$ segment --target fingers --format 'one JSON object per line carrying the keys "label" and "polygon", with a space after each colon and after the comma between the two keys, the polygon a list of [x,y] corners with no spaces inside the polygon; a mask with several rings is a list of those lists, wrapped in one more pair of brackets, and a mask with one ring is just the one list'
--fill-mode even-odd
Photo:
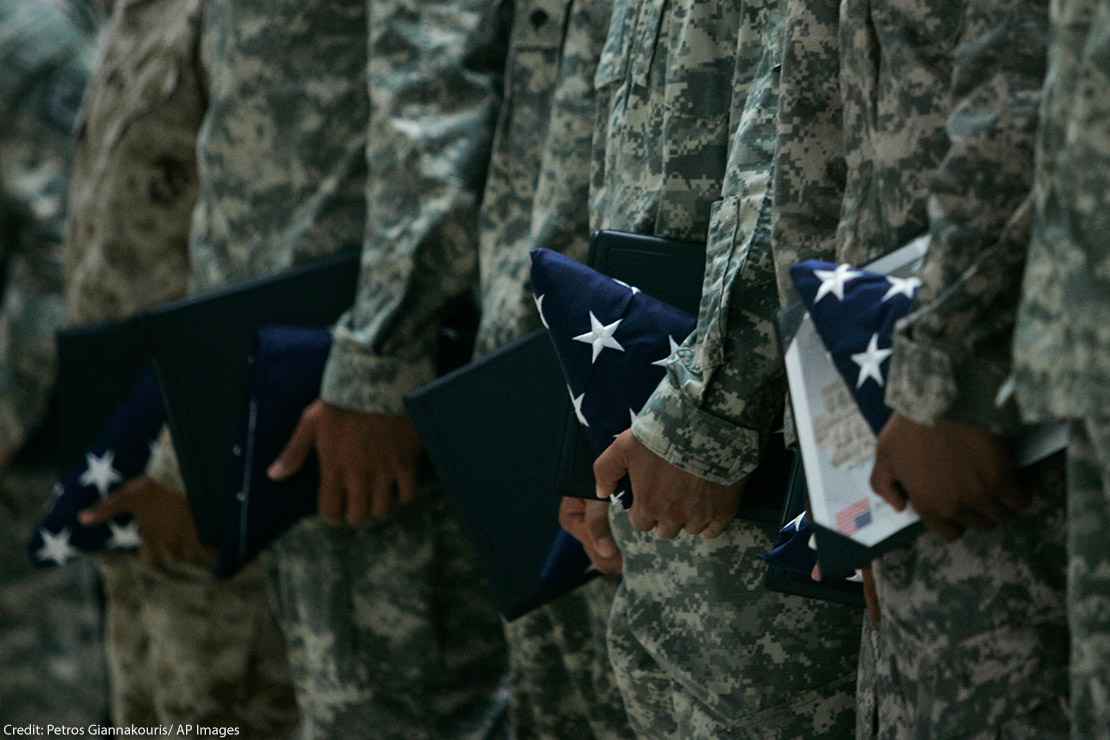
{"label": "fingers", "polygon": [[81,524],[88,526],[103,523],[121,514],[133,514],[137,497],[141,496],[146,486],[146,478],[138,478],[129,482],[94,507],[81,512],[78,517]]}
{"label": "fingers", "polygon": [[320,412],[320,402],[316,402],[308,407],[303,414],[292,436],[277,460],[272,463],[266,472],[272,480],[278,481],[283,480],[293,475],[301,469],[315,446]]}
{"label": "fingers", "polygon": [[654,529],[655,535],[661,538],[669,540],[674,539],[683,528],[683,524],[672,521],[665,521],[657,524]]}
{"label": "fingers", "polygon": [[377,485],[372,486],[362,477],[356,474],[348,474],[345,479],[345,522],[352,527],[360,527],[369,521],[372,507],[376,509],[376,500],[372,502],[372,495],[376,496]]}
{"label": "fingers", "polygon": [[373,483],[371,505],[371,514],[374,519],[379,521],[387,517],[394,508],[394,478],[385,476],[376,476]]}
{"label": "fingers", "polygon": [[319,515],[327,523],[333,526],[341,526],[345,505],[343,489],[337,470],[334,466],[321,463],[321,478],[318,502]]}
{"label": "fingers", "polygon": [[907,501],[903,491],[898,483],[894,470],[889,457],[880,446],[877,452],[875,461],[870,478],[870,484],[873,491],[897,511],[902,512],[905,508]]}
{"label": "fingers", "polygon": [[398,491],[398,495],[401,505],[406,505],[411,503],[416,499],[417,495],[416,475],[414,471],[410,469],[404,469],[398,474],[396,483]]}
{"label": "fingers", "polygon": [[608,505],[602,502],[587,502],[584,512],[584,522],[586,534],[589,541],[590,549],[594,555],[593,561],[595,566],[603,573],[609,575],[619,575],[623,569],[623,561],[622,556],[612,536],[609,524],[608,511]]}
{"label": "fingers", "polygon": [[595,461],[593,467],[596,497],[600,499],[608,499],[616,490],[619,483],[627,474],[629,465],[625,443],[625,437],[631,432],[623,432]]}

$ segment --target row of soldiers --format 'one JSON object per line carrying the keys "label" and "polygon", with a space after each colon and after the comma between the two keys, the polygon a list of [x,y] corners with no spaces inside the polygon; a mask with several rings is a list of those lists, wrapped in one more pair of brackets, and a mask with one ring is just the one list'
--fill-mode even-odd
{"label": "row of soldiers", "polygon": [[[86,519],[134,513],[144,537],[142,557],[99,557],[114,722],[237,724],[248,737],[513,738],[1110,737],[1110,586],[1103,533],[1110,514],[1110,258],[1105,240],[1110,158],[1110,5],[1087,0],[845,0],[115,0],[91,11],[105,19],[98,33],[76,21],[80,0],[2,0],[0,10],[4,274],[0,435],[5,497],[46,496],[16,453],[45,412],[54,328],[120,318],[183,295],[275,273],[354,244],[364,245],[357,301],[339,323],[320,394],[269,475],[291,476],[314,449],[321,462],[320,516],[300,524],[236,579],[214,582],[193,526],[168,436],[162,436],[146,476],[128,483]],[[607,575],[512,623],[499,624],[466,541],[433,484],[418,483],[420,444],[401,399],[434,377],[435,333],[452,298],[473,292],[482,309],[475,355],[485,355],[540,325],[528,283],[529,249],[542,245],[584,260],[590,230],[603,228],[705,242],[708,262],[696,331],[671,356],[663,383],[598,464],[599,494],[627,472],[637,493],[632,509],[567,499],[560,519]],[[868,579],[873,614],[764,590],[759,560],[771,533],[733,515],[784,408],[784,375],[772,328],[794,262],[814,257],[862,265],[926,233],[931,242],[914,313],[897,330],[885,398],[896,413],[880,436],[873,485],[891,500],[907,496],[930,530],[910,546],[876,559]],[[1016,472],[1005,441],[1024,421],[1070,421],[1068,451]],[[81,110],[71,101],[87,76]]]}

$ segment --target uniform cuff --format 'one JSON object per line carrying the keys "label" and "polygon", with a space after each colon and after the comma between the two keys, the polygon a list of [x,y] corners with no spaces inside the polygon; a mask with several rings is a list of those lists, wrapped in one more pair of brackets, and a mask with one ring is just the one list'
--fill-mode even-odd
{"label": "uniform cuff", "polygon": [[341,408],[360,412],[393,415],[405,415],[404,396],[431,381],[435,378],[435,364],[433,359],[419,360],[408,360],[371,354],[361,345],[342,337],[342,330],[338,330],[325,370],[320,396],[325,402]]}
{"label": "uniform cuff", "polygon": [[997,404],[998,397],[1009,376],[1010,369],[1007,364],[984,358],[959,358],[946,348],[912,339],[902,332],[896,335],[885,397],[887,404],[900,414],[920,424],[931,425],[943,420],[973,424],[1003,435],[1017,431],[1021,425],[1016,405],[1007,399],[1001,406]]}
{"label": "uniform cuff", "polygon": [[757,431],[735,425],[699,407],[674,386],[668,376],[660,385],[639,414],[632,426],[632,431],[637,440],[657,455],[685,471],[716,484],[730,486],[742,480],[758,467],[762,436]]}

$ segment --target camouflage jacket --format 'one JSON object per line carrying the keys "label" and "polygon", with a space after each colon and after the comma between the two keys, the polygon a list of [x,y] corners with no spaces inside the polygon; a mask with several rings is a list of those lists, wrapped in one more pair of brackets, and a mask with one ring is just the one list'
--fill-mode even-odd
{"label": "camouflage jacket", "polygon": [[[189,276],[188,251],[190,222],[197,195],[196,141],[205,107],[205,83],[199,57],[200,22],[205,0],[119,0],[113,4],[100,55],[83,104],[69,192],[70,207],[65,246],[66,307],[69,322],[81,324],[120,319],[185,294]],[[156,450],[147,471],[170,489],[184,489],[168,435]]]}
{"label": "camouflage jacket", "polygon": [[[1048,2],[1044,0],[965,0],[922,9],[927,15],[911,20],[915,29],[926,27],[925,18],[935,18],[930,27],[950,31],[946,63],[933,62],[941,37],[920,40],[920,47],[907,52],[905,39],[917,37],[899,32],[890,55],[901,60],[915,54],[922,62],[905,70],[897,85],[922,78],[918,66],[950,69],[945,78],[938,77],[931,96],[944,116],[926,138],[942,156],[930,181],[906,182],[908,193],[889,199],[897,203],[921,186],[927,188],[930,247],[914,312],[897,329],[886,397],[889,404],[906,416],[928,424],[941,417],[973,423],[1001,433],[1014,430],[1019,421],[1015,404],[998,396],[1010,372],[1011,347],[1022,273],[1030,234],[1034,149],[1048,41]],[[902,141],[900,127],[894,127],[893,140]]]}
{"label": "camouflage jacket", "polygon": [[481,210],[479,260],[482,315],[476,350],[481,355],[540,327],[529,281],[530,248],[542,246],[585,260],[589,234],[588,213],[591,141],[594,116],[593,80],[608,24],[612,0],[532,0],[516,3],[506,75],[505,98],[497,126]]}
{"label": "camouflage jacket", "polygon": [[756,467],[763,438],[775,423],[782,406],[782,373],[771,323],[778,303],[770,245],[770,179],[775,137],[781,22],[779,0],[689,0],[668,4],[645,0],[617,0],[595,81],[598,98],[591,197],[591,226],[682,239],[707,240],[707,267],[697,328],[669,362],[667,375],[633,424],[633,432],[642,443],[672,463],[703,478],[723,484],[736,483]]}
{"label": "camouflage jacket", "polygon": [[[338,324],[320,395],[331,404],[367,412],[403,414],[403,395],[435,377],[435,345],[443,307],[449,299],[472,289],[477,262],[478,212],[499,104],[509,22],[508,4],[503,0],[432,0],[420,3],[417,23],[410,4],[394,0],[366,2],[370,32],[368,172],[364,204],[366,225],[361,276],[355,305]],[[327,59],[313,46],[308,47],[315,58]]]}
{"label": "camouflage jacket", "polygon": [[1055,418],[1110,418],[1110,268],[1110,189],[1110,138],[1106,126],[1110,118],[1108,44],[1110,21],[1106,4],[1087,0],[1065,0],[1053,3],[1052,41],[1039,140],[1034,190],[1036,219],[1026,267],[1023,297],[1018,316],[1013,353],[1017,394],[1023,413],[1032,420]]}
{"label": "camouflage jacket", "polygon": [[197,193],[195,148],[205,100],[198,44],[203,0],[156,0],[152,2],[116,1],[99,60],[87,92],[79,126],[69,194],[70,205],[65,246],[66,305],[69,321],[79,324],[118,319],[183,295],[188,283],[188,230]]}
{"label": "camouflage jacket", "polygon": [[17,449],[44,416],[54,375],[55,359],[53,334],[63,321],[62,276],[62,243],[65,212],[65,191],[71,151],[71,131],[91,62],[92,40],[88,30],[77,23],[66,7],[44,0],[5,0],[0,3],[0,106],[5,115],[0,138],[0,359],[0,451]]}

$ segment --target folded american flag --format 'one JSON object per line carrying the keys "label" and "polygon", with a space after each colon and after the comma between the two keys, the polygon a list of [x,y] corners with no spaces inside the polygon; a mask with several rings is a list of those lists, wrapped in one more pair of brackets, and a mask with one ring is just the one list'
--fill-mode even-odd
{"label": "folded american flag", "polygon": [[[684,339],[695,329],[696,318],[641,292],[638,288],[613,279],[567,257],[543,248],[532,252],[532,279],[535,303],[557,351],[576,415],[585,429],[595,457],[601,454],[619,434],[630,428],[637,415],[664,377],[666,370]],[[630,505],[627,494],[623,503]]]}
{"label": "folded american flag", "polygon": [[90,554],[108,551],[134,551],[140,546],[141,540],[136,524],[130,516],[121,516],[110,522],[88,526],[78,523],[79,513],[100,503],[122,484],[144,473],[154,444],[166,419],[159,387],[153,371],[147,370],[142,376],[126,401],[109,417],[92,447],[86,452],[84,464],[68,472],[55,486],[53,500],[46,515],[35,529],[28,547],[28,555],[35,565],[43,567],[61,566],[79,554]]}
{"label": "folded american flag", "polygon": [[869,426],[878,435],[892,413],[885,403],[885,373],[888,368],[893,334],[897,321],[909,314],[920,281],[914,277],[898,277],[856,269],[848,265],[811,260],[799,263],[791,268],[792,280],[818,333]]}

